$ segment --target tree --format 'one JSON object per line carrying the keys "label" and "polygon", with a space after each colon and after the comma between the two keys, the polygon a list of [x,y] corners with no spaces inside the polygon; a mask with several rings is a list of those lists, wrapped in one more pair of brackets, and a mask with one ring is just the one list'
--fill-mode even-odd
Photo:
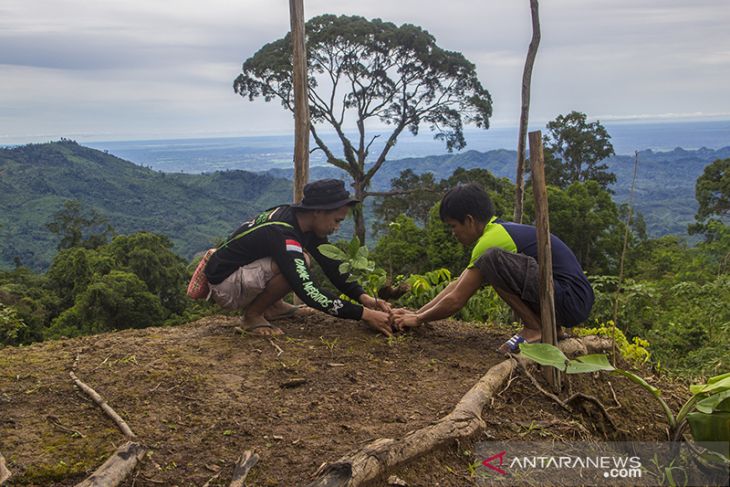
{"label": "tree", "polygon": [[166,313],[160,302],[159,298],[147,290],[145,283],[137,276],[128,272],[114,270],[103,276],[96,276],[85,290],[79,294],[73,307],[68,309],[55,319],[49,332],[49,336],[73,336],[89,332],[94,333],[127,328],[143,328],[162,321]]}
{"label": "tree", "polygon": [[46,226],[50,231],[61,238],[58,246],[58,250],[81,246],[88,248],[95,248],[107,242],[108,238],[112,235],[114,230],[105,217],[93,209],[84,209],[78,200],[66,200],[62,209],[56,212],[51,221]]}
{"label": "tree", "polygon": [[[616,267],[621,250],[624,225],[619,218],[619,211],[610,194],[595,181],[590,180],[584,183],[574,183],[564,189],[548,186],[548,194],[550,214],[550,232],[561,239],[573,251],[584,270],[590,274],[610,274],[616,272]],[[525,214],[532,219],[534,215],[534,198],[527,198],[525,210]]]}
{"label": "tree", "polygon": [[[434,37],[419,27],[410,24],[396,25],[379,19],[369,20],[356,16],[321,15],[306,22],[309,82],[310,132],[318,148],[323,151],[329,163],[345,171],[353,178],[354,196],[362,201],[366,198],[372,178],[385,162],[390,151],[405,129],[416,135],[422,124],[426,124],[438,140],[443,140],[449,151],[462,149],[466,144],[463,133],[463,123],[473,123],[478,127],[487,128],[492,111],[491,97],[478,80],[474,65],[459,53],[445,50],[436,45]],[[267,101],[278,99],[287,110],[294,112],[291,50],[291,34],[266,45],[244,62],[242,72],[234,81],[235,92],[251,100],[261,96]],[[373,121],[392,126],[392,132],[371,160],[370,151],[378,135],[370,137],[366,132],[366,124]],[[338,157],[319,135],[319,127],[325,124],[334,129],[342,149],[342,156]],[[365,231],[362,207],[358,205],[354,212],[356,234],[364,243]],[[355,138],[347,134],[352,123],[356,127]]]}
{"label": "tree", "polygon": [[697,223],[701,224],[711,217],[716,216],[722,218],[730,214],[730,158],[726,159],[719,159],[705,167],[702,175],[697,179],[695,192],[699,207],[696,216]]}
{"label": "tree", "polygon": [[612,173],[607,171],[608,165],[599,163],[615,153],[607,130],[598,122],[587,123],[586,114],[573,111],[567,115],[561,115],[546,125],[548,132],[544,137],[545,157],[545,176],[548,184],[564,188],[573,183],[594,180],[604,189],[616,181],[616,176]]}
{"label": "tree", "polygon": [[401,274],[406,275],[428,271],[424,261],[424,243],[426,239],[426,231],[416,225],[413,219],[401,214],[388,224],[387,233],[379,239],[372,255],[376,263],[386,269],[390,277]]}
{"label": "tree", "polygon": [[410,168],[401,172],[399,177],[391,179],[391,188],[389,193],[385,193],[374,205],[374,213],[378,217],[374,226],[376,231],[387,227],[390,222],[394,222],[400,215],[404,215],[412,219],[422,226],[426,224],[431,207],[439,201],[443,194],[440,184],[435,181],[433,173],[428,172],[418,175]]}
{"label": "tree", "polygon": [[173,244],[167,237],[149,232],[138,232],[127,236],[117,236],[109,245],[104,248],[104,252],[112,256],[116,264],[116,268],[132,273],[142,280],[150,292],[159,298],[160,302],[169,312],[180,313],[185,309],[187,302],[184,295],[184,291],[188,276],[185,267],[185,261],[175,254],[172,250]]}

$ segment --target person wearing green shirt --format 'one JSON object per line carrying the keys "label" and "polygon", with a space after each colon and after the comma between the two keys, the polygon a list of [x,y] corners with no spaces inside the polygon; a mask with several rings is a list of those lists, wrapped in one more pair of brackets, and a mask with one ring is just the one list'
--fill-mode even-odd
{"label": "person wearing green shirt", "polygon": [[[460,276],[428,303],[415,312],[404,309],[394,310],[395,326],[399,329],[415,327],[423,323],[448,317],[458,312],[481,286],[490,285],[521,319],[525,327],[499,347],[498,351],[505,353],[518,352],[520,342],[536,342],[541,340],[541,330],[539,296],[539,276],[537,260],[537,232],[534,226],[507,222],[495,217],[493,203],[485,191],[475,183],[453,187],[440,202],[440,218],[451,228],[456,240],[465,245],[474,246],[468,266]],[[561,337],[561,326],[572,327],[588,319],[594,300],[594,293],[574,253],[558,237],[551,235],[554,294],[558,332]]]}

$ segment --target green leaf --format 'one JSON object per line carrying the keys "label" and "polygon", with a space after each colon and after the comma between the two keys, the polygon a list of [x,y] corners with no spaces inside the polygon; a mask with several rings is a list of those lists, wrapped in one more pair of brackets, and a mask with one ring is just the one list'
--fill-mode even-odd
{"label": "green leaf", "polygon": [[694,395],[713,392],[713,393],[725,391],[730,389],[730,373],[714,377],[708,380],[707,384],[702,384],[690,385],[689,388],[690,392]]}
{"label": "green leaf", "polygon": [[651,385],[647,382],[641,377],[629,371],[619,369],[615,369],[614,373],[615,372],[626,377],[633,382],[641,386],[650,392],[657,397],[661,396],[661,391],[657,388]]}
{"label": "green leaf", "polygon": [[369,251],[367,247],[363,246],[358,249],[356,254],[356,258],[363,258],[367,259],[369,255]]}
{"label": "green leaf", "polygon": [[522,342],[520,345],[520,350],[523,356],[532,360],[542,365],[552,366],[562,371],[566,370],[567,357],[556,347],[549,344],[537,343],[531,344]]}
{"label": "green leaf", "polygon": [[348,256],[340,249],[334,245],[330,244],[323,244],[318,247],[318,249],[324,256],[334,260],[343,261],[348,259]]}
{"label": "green leaf", "polygon": [[711,414],[716,411],[730,412],[730,389],[713,395],[699,401],[696,405],[696,409],[701,412],[707,414]]}
{"label": "green leaf", "polygon": [[711,414],[706,414],[699,412],[692,412],[687,415],[687,420],[690,426],[694,440],[700,442],[725,442],[730,441],[730,413],[722,412]]}
{"label": "green leaf", "polygon": [[570,374],[583,373],[587,373],[599,371],[612,371],[616,369],[609,363],[605,354],[592,354],[578,357],[574,360],[569,361],[567,366],[566,373]]}
{"label": "green leaf", "polygon": [[344,274],[349,273],[350,269],[350,265],[348,262],[344,262],[340,264],[338,269],[339,269],[340,274]]}
{"label": "green leaf", "polygon": [[363,270],[367,270],[368,268],[368,263],[369,263],[367,259],[362,257],[356,257],[352,262],[352,266],[354,269]]}
{"label": "green leaf", "polygon": [[357,255],[357,253],[361,247],[359,239],[357,235],[354,235],[350,242],[349,243],[348,248],[348,252],[349,256],[353,257]]}

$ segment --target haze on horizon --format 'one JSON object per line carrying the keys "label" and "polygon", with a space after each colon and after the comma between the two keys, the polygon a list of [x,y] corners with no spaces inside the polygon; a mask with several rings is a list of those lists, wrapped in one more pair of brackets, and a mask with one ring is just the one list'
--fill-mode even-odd
{"label": "haze on horizon", "polygon": [[[5,0],[0,6],[0,144],[27,143],[69,137],[80,141],[278,134],[292,132],[292,117],[277,102],[248,101],[233,93],[232,84],[243,61],[265,44],[283,36],[290,29],[287,0],[211,0],[205,3],[183,0],[173,4],[160,0],[102,0],[94,3],[77,0]],[[531,123],[543,123],[571,110],[579,110],[600,121],[712,120],[730,119],[730,98],[727,87],[730,72],[730,5],[726,0],[543,0],[540,5],[542,39],[533,75]],[[344,0],[337,2],[304,0],[306,18],[326,13],[356,15],[418,25],[432,33],[442,48],[459,51],[476,64],[481,81],[494,97],[494,127],[516,125],[519,117],[521,75],[531,32],[529,0],[503,2],[404,0],[397,2]]]}

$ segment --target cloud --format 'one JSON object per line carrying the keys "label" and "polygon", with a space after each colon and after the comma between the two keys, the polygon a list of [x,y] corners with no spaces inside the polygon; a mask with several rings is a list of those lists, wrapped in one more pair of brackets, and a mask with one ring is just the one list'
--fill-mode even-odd
{"label": "cloud", "polygon": [[[21,139],[31,133],[65,135],[72,131],[89,135],[165,134],[283,132],[291,128],[291,116],[276,103],[248,102],[233,94],[231,85],[243,61],[266,43],[282,37],[290,28],[287,0],[182,0],[174,3],[164,0],[4,0],[0,6],[0,134]],[[542,39],[533,75],[532,118],[548,120],[573,109],[630,118],[637,114],[661,118],[670,113],[730,113],[726,87],[730,74],[730,11],[725,0],[553,0],[540,3]],[[460,51],[477,66],[478,75],[494,98],[494,123],[516,124],[519,113],[522,68],[531,33],[528,1],[483,2],[476,0],[400,0],[396,2],[379,0],[304,0],[307,18],[324,13],[351,14],[420,26],[432,33],[443,48]]]}

